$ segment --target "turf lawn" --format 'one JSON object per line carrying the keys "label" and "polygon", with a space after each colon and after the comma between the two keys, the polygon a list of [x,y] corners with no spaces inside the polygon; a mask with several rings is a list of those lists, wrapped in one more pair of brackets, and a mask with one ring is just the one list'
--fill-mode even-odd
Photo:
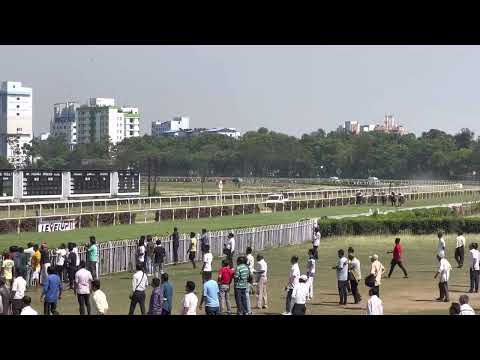
{"label": "turf lawn", "polygon": [[[404,249],[404,264],[408,271],[410,278],[404,279],[400,269],[396,268],[391,279],[383,278],[381,288],[381,297],[384,303],[385,314],[448,314],[449,303],[442,303],[434,301],[438,294],[438,283],[433,277],[438,266],[435,256],[436,236],[402,236],[402,242]],[[335,272],[331,268],[337,260],[336,252],[340,247],[346,250],[348,246],[353,246],[361,263],[362,275],[366,275],[370,269],[368,255],[375,251],[388,272],[391,256],[385,253],[392,248],[394,236],[374,236],[368,237],[336,237],[322,239],[319,251],[319,260],[317,264],[317,276],[314,283],[314,298],[307,306],[307,314],[352,315],[365,315],[365,308],[368,297],[367,291],[362,281],[359,287],[363,299],[360,305],[354,305],[352,296],[348,296],[348,303],[345,307],[338,305],[338,296]],[[264,310],[253,310],[255,314],[279,314],[284,311],[285,297],[284,287],[286,283],[290,267],[289,260],[292,255],[298,255],[301,272],[305,272],[309,244],[267,250],[262,252],[268,263],[268,294],[269,308]],[[131,290],[131,273],[122,273],[111,276],[102,277],[102,288],[106,294],[110,305],[110,314],[127,314],[129,307],[128,295]],[[174,266],[167,266],[166,270],[174,287],[174,315],[179,313],[186,280],[193,280],[197,285],[196,294],[200,295],[201,289],[200,263],[194,271],[190,263]],[[458,301],[459,296],[467,291],[469,286],[468,265],[462,269],[457,269],[453,256],[455,240],[454,235],[448,235],[446,239],[447,247],[447,257],[453,268],[449,284],[451,301]],[[58,308],[61,314],[78,314],[78,305],[72,291],[67,291],[60,302]],[[44,311],[40,300],[40,289],[28,291],[33,300],[33,307],[39,311]],[[470,294],[470,302],[476,311],[480,311],[480,294]],[[480,235],[467,235],[467,243],[471,241],[480,241]],[[213,269],[218,270],[220,259],[215,259]],[[150,288],[147,294],[147,308],[150,294]],[[257,300],[252,295],[252,305]],[[212,275],[217,277],[217,270]],[[136,314],[140,313],[137,306]],[[199,309],[198,314],[204,314]]]}
{"label": "turf lawn", "polygon": [[[199,232],[203,227],[212,231],[216,230],[241,228],[294,222],[300,219],[327,216],[355,214],[368,212],[370,208],[378,208],[382,210],[390,210],[392,206],[370,205],[354,205],[326,208],[308,209],[304,210],[280,212],[268,214],[256,214],[187,220],[163,221],[159,223],[154,223],[108,226],[96,228],[94,227],[65,232],[40,233],[36,232],[13,233],[0,235],[0,250],[12,245],[24,246],[30,241],[38,242],[46,241],[50,247],[55,247],[63,243],[71,242],[82,243],[87,241],[90,235],[95,235],[98,241],[105,241],[137,238],[142,234],[153,234],[166,235],[172,231],[174,226],[178,226],[180,233],[187,233],[191,231]],[[478,200],[478,197],[451,197],[425,200],[409,201],[404,207],[410,207]]]}

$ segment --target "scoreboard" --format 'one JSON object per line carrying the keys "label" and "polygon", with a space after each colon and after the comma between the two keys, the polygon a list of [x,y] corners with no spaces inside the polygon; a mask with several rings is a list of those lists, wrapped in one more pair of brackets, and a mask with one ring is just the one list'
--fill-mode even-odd
{"label": "scoreboard", "polygon": [[109,171],[97,170],[82,170],[78,171],[70,171],[70,196],[109,195],[111,191],[110,182],[111,176]]}
{"label": "scoreboard", "polygon": [[23,197],[29,198],[42,197],[62,197],[62,171],[23,171]]}
{"label": "scoreboard", "polygon": [[9,198],[13,197],[13,171],[0,171],[0,199],[3,198]]}
{"label": "scoreboard", "polygon": [[140,194],[140,172],[131,171],[127,170],[128,171],[118,171],[118,194]]}

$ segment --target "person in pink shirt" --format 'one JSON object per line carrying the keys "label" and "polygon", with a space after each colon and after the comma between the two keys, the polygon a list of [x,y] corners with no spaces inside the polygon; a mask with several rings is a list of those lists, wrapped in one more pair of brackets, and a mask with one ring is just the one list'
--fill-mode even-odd
{"label": "person in pink shirt", "polygon": [[85,315],[85,306],[89,316],[91,312],[90,300],[91,284],[94,280],[90,271],[85,269],[86,264],[84,260],[80,261],[79,269],[75,275],[75,293],[76,293],[79,305],[79,309],[80,315]]}

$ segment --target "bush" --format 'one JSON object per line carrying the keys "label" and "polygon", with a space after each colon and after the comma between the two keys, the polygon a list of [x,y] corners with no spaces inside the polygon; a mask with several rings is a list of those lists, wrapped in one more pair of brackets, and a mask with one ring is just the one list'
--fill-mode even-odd
{"label": "bush", "polygon": [[437,233],[438,229],[450,234],[460,230],[466,233],[480,233],[480,218],[464,218],[455,216],[420,218],[416,217],[390,218],[385,218],[379,217],[361,217],[346,219],[321,219],[320,224],[321,234],[325,236],[338,235],[360,235],[383,234],[397,234],[403,231],[410,231],[416,235]]}

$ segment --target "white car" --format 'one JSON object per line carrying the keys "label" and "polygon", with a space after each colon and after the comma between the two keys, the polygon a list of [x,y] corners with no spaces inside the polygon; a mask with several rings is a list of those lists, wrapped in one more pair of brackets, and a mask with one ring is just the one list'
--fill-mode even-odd
{"label": "white car", "polygon": [[288,199],[289,198],[285,198],[283,194],[273,194],[269,195],[266,201],[266,204],[277,204],[286,202]]}

